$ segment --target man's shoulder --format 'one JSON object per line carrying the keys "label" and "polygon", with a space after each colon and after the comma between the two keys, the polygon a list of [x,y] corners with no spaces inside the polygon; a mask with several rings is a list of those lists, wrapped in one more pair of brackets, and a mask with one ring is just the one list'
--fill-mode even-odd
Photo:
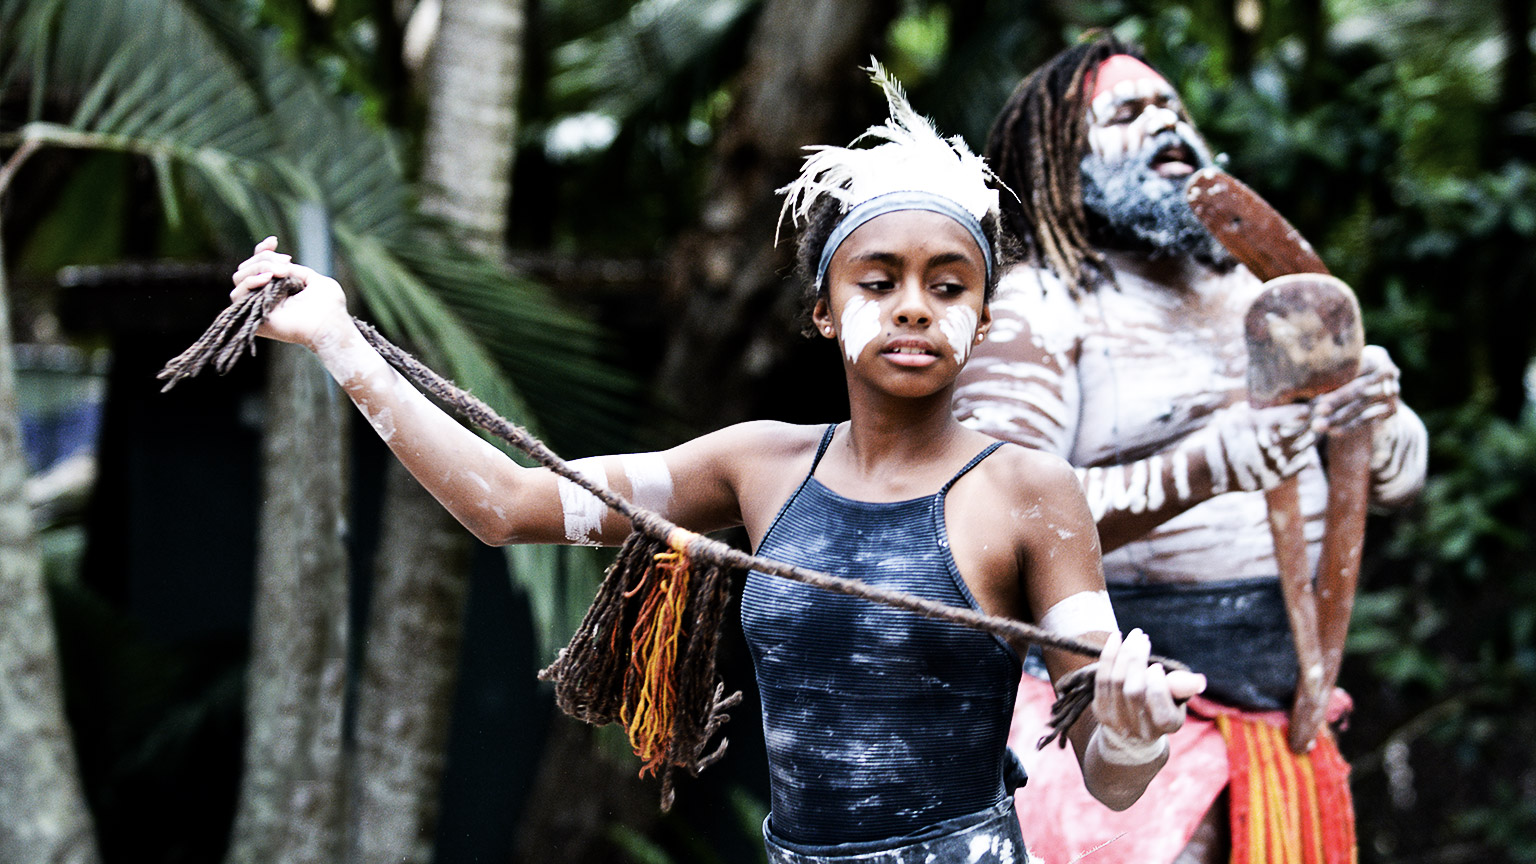
{"label": "man's shoulder", "polygon": [[1078,297],[1050,270],[1027,264],[1015,264],[1003,274],[991,306],[993,322],[988,338],[999,343],[1013,341],[1026,333],[1048,353],[1054,354],[1069,348],[1081,334],[1085,318]]}
{"label": "man's shoulder", "polygon": [[999,278],[997,299],[1015,302],[1067,302],[1075,305],[1075,297],[1062,280],[1051,269],[1026,262],[1019,262],[1008,266]]}

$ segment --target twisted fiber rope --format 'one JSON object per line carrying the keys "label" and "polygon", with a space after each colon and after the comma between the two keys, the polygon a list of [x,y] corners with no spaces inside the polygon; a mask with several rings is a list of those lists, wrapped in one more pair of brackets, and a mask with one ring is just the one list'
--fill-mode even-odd
{"label": "twisted fiber rope", "polygon": [[[512,445],[558,475],[574,483],[626,518],[638,533],[659,541],[695,560],[720,567],[753,570],[997,635],[1012,644],[1032,644],[1096,658],[1101,649],[1093,644],[1047,631],[1025,622],[934,602],[909,594],[752,555],[674,524],[655,512],[638,507],[605,486],[599,486],[574,469],[523,428],[499,416],[482,401],[437,374],[408,353],[390,343],[369,324],[353,318],[363,336],[392,366],[476,425]],[[229,306],[194,344],[167,364],[156,377],[167,381],[162,392],[213,363],[220,374],[225,374],[245,351],[255,354],[256,328],[277,302],[304,287],[292,279],[280,278]],[[1043,747],[1053,741],[1065,747],[1067,731],[1092,702],[1097,663],[1077,669],[1054,684],[1057,695],[1047,733],[1036,746]],[[1161,663],[1166,669],[1188,669],[1182,662],[1153,655],[1148,663]],[[721,698],[718,689],[715,695],[716,713],[734,704],[739,695]],[[576,710],[569,713],[607,722],[606,711]],[[712,730],[724,721],[712,715],[705,724]],[[719,757],[718,752],[705,760],[705,765]]]}

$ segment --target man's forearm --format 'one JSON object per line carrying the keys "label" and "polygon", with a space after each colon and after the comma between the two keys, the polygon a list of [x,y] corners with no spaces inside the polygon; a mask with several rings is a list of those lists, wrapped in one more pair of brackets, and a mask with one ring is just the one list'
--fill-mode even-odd
{"label": "man's forearm", "polygon": [[1371,504],[1382,509],[1393,509],[1408,505],[1423,488],[1427,470],[1427,432],[1420,418],[1406,405],[1400,403],[1396,412],[1378,423],[1373,433],[1371,464]]}

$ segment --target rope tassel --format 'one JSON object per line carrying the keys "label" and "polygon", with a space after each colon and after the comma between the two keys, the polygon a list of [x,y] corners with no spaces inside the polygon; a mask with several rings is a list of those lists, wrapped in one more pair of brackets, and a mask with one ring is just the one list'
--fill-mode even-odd
{"label": "rope tassel", "polygon": [[729,600],[732,570],[707,562],[695,569],[686,545],[699,536],[675,528],[665,543],[640,532],[632,533],[609,569],[581,625],[554,662],[538,674],[540,679],[554,682],[557,705],[567,714],[595,725],[618,723],[625,727],[633,751],[642,761],[641,775],[662,775],[662,809],[669,809],[673,796],[672,769],[681,767],[694,776],[724,755],[727,740],[706,757],[705,748],[728,717],[724,712],[741,701],[739,691],[726,697],[715,664],[720,629]]}

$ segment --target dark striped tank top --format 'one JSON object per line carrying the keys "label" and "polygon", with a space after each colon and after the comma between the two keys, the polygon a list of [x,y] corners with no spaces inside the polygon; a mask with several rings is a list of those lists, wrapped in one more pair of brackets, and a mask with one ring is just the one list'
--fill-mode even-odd
{"label": "dark striped tank top", "polygon": [[[1004,799],[1003,759],[1021,663],[1013,648],[992,635],[753,571],[748,575],[742,599],[742,619],[761,694],[771,791],[770,830],[789,842],[818,845],[914,836],[938,822],[993,807]],[[933,495],[899,502],[864,502],[843,498],[808,475],[778,514],[757,551],[766,557],[899,590],[945,604],[978,608],[953,562],[944,520],[944,500],[952,485],[1000,445],[984,449]],[[831,442],[833,426],[822,439],[811,473]]]}

